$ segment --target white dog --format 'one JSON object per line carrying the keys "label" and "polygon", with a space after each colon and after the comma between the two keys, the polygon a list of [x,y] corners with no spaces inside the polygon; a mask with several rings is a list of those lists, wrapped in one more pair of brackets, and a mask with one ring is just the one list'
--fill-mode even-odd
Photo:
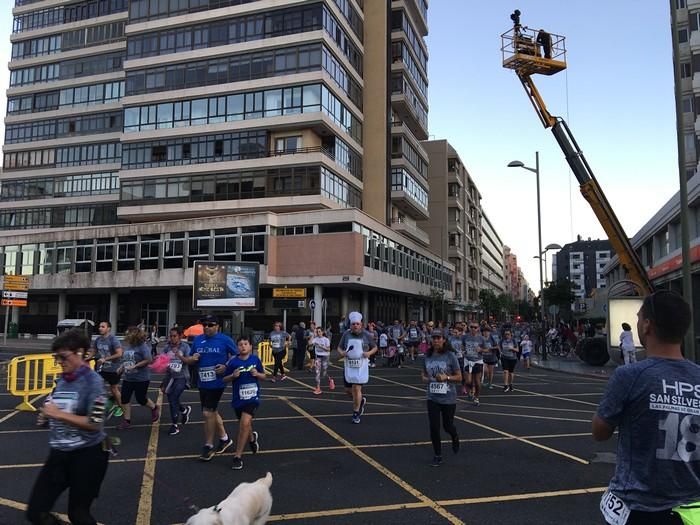
{"label": "white dog", "polygon": [[270,490],[272,482],[272,475],[268,472],[266,476],[251,483],[242,483],[237,486],[228,497],[215,506],[203,509],[187,520],[186,525],[264,525],[267,521],[272,507],[272,496]]}

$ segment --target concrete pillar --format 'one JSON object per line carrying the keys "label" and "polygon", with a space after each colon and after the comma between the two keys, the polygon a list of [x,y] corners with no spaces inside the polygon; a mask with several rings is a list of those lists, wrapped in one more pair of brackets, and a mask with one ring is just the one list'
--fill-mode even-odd
{"label": "concrete pillar", "polygon": [[323,293],[323,287],[320,285],[314,285],[314,292],[313,299],[315,303],[315,308],[312,312],[312,318],[316,325],[322,327],[324,322],[323,315],[322,307]]}
{"label": "concrete pillar", "polygon": [[59,293],[58,297],[57,320],[59,322],[66,318],[67,302],[67,293]]}
{"label": "concrete pillar", "polygon": [[349,290],[346,288],[341,288],[341,300],[340,317],[346,317],[349,313]]}
{"label": "concrete pillar", "polygon": [[19,318],[20,308],[18,307],[11,307],[10,309],[11,313],[10,317],[10,321],[14,323],[19,323]]}
{"label": "concrete pillar", "polygon": [[109,321],[112,327],[113,333],[116,333],[117,329],[118,319],[118,290],[111,290],[109,300],[110,298],[109,309]]}
{"label": "concrete pillar", "polygon": [[363,320],[366,322],[370,320],[369,317],[369,292],[367,291],[363,291],[362,294],[361,312],[363,316]]}
{"label": "concrete pillar", "polygon": [[168,308],[167,321],[168,329],[174,326],[176,322],[177,312],[177,296],[178,298],[177,290],[171,288],[169,291]]}

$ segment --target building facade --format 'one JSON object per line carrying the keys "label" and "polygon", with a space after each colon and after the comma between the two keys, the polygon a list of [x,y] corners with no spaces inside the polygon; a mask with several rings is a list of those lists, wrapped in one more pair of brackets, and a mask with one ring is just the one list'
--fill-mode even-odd
{"label": "building facade", "polygon": [[307,288],[307,296],[326,308],[290,312],[291,318],[336,318],[357,307],[371,318],[426,316],[424,297],[436,288],[452,299],[455,268],[428,250],[428,237],[413,226],[428,215],[427,156],[418,142],[427,136],[427,5],[424,0],[396,0],[389,3],[348,0],[216,1],[84,0],[79,2],[15,0],[12,54],[0,196],[0,266],[3,274],[31,275],[30,308],[12,312],[24,332],[48,331],[58,318],[72,316],[116,320],[119,329],[142,318],[164,327],[197,319],[191,308],[192,266],[196,260],[258,261],[261,265],[261,311],[247,314],[246,324],[263,330],[282,313],[269,302],[272,287],[290,285]]}
{"label": "building facade", "polygon": [[579,234],[577,241],[564,245],[553,257],[557,262],[553,266],[553,273],[556,267],[556,281],[569,281],[572,286],[572,290],[577,299],[583,299],[590,296],[594,289],[606,288],[604,269],[610,261],[611,257],[614,253],[609,240],[583,240]]}
{"label": "building facade", "polygon": [[499,295],[506,292],[506,285],[504,259],[504,246],[499,236],[484,210],[482,208],[482,219],[481,223],[482,227],[481,259],[482,289],[486,289],[491,290],[494,294]]}
{"label": "building facade", "polygon": [[521,288],[519,280],[519,268],[516,256],[506,244],[503,248],[504,258],[505,284],[505,293],[510,296],[513,301],[518,301],[521,293]]}
{"label": "building facade", "polygon": [[482,221],[481,196],[473,180],[455,149],[445,140],[423,141],[422,146],[428,154],[430,187],[429,206],[429,220],[418,221],[418,227],[427,233],[432,250],[455,267],[455,290],[454,301],[451,306],[454,320],[463,320],[466,313],[479,311],[479,291],[482,286]]}

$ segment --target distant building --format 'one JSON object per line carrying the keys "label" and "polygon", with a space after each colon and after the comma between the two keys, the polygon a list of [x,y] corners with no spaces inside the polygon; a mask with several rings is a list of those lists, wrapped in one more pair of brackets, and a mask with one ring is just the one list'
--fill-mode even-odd
{"label": "distant building", "polygon": [[481,230],[482,234],[481,241],[481,261],[482,289],[487,289],[492,291],[497,295],[505,293],[506,289],[504,259],[504,246],[499,236],[482,207],[482,213]]}
{"label": "distant building", "polygon": [[612,246],[608,240],[583,240],[579,234],[576,242],[567,244],[554,256],[553,265],[553,272],[555,281],[565,280],[572,282],[572,289],[577,299],[588,298],[595,288],[606,288],[606,282],[604,277],[603,270],[613,254]]}
{"label": "distant building", "polygon": [[519,299],[520,291],[518,275],[518,271],[517,256],[513,253],[509,247],[504,245],[503,249],[504,253],[505,283],[505,293],[511,297],[514,301]]}

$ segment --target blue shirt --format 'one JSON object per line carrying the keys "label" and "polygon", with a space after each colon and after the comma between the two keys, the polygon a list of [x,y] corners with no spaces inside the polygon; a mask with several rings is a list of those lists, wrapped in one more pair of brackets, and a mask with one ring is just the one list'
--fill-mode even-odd
{"label": "blue shirt", "polygon": [[221,333],[217,333],[213,337],[209,337],[205,334],[195,337],[192,348],[192,355],[198,353],[200,356],[198,363],[198,385],[200,389],[217,389],[226,388],[222,379],[223,375],[217,375],[214,368],[218,365],[226,365],[230,357],[237,355],[238,351],[236,343],[229,337]]}
{"label": "blue shirt", "polygon": [[252,375],[251,371],[254,369],[261,373],[264,373],[264,368],[258,356],[251,354],[244,361],[239,355],[230,360],[227,365],[225,376],[231,375],[237,369],[241,370],[240,376],[232,382],[233,390],[232,406],[235,408],[240,408],[247,405],[259,405],[260,401],[259,383],[257,378]]}
{"label": "blue shirt", "polygon": [[597,410],[597,415],[609,424],[618,428],[617,459],[615,473],[608,488],[627,504],[630,509],[650,512],[664,510],[683,504],[700,500],[700,454],[698,426],[700,419],[700,366],[685,360],[675,360],[652,357],[640,362],[617,368],[609,380],[605,394]]}

